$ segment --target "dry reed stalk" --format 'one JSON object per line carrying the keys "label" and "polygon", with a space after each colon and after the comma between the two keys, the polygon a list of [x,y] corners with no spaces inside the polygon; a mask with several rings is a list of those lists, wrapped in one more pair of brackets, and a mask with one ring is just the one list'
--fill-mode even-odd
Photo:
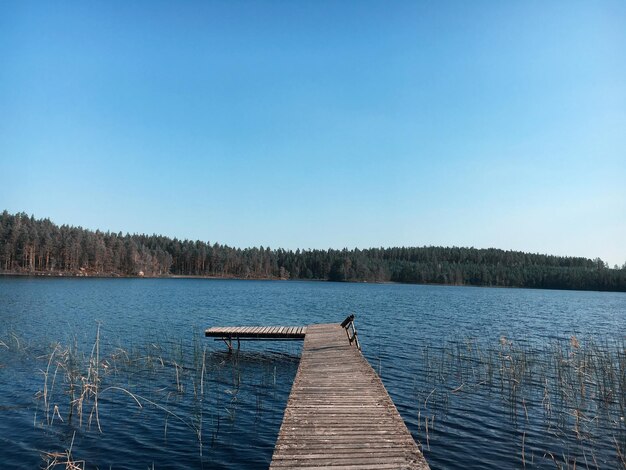
{"label": "dry reed stalk", "polygon": [[18,336],[13,332],[12,331],[11,335],[14,339],[16,343],[17,347],[17,349],[20,349],[20,342]]}
{"label": "dry reed stalk", "polygon": [[[44,410],[47,424],[50,424],[50,402],[49,398],[52,392],[52,387],[49,392],[48,385],[48,380],[50,372],[50,368],[54,357],[56,353],[59,348],[59,344],[55,344],[55,346],[48,360],[47,366],[45,371],[41,371],[44,376],[44,382],[43,391],[39,392],[38,395],[43,397],[44,403]],[[56,371],[55,376],[56,378]]]}
{"label": "dry reed stalk", "polygon": [[62,465],[66,470],[85,470],[85,460],[73,460],[70,454],[66,452],[51,452],[53,453],[45,452],[43,453],[42,457],[47,463],[45,470],[52,470]]}
{"label": "dry reed stalk", "polygon": [[72,452],[75,435],[74,431],[71,443],[70,448],[62,452],[44,452],[41,457],[48,463],[44,470],[52,470],[62,465],[66,470],[84,470],[85,466],[85,460],[74,460],[72,457]]}
{"label": "dry reed stalk", "polygon": [[427,446],[427,448],[430,452],[429,437],[429,427],[428,423],[429,421],[427,416],[425,419],[425,427]]}
{"label": "dry reed stalk", "polygon": [[615,445],[616,450],[619,461],[622,467],[622,468],[626,469],[626,457],[620,448],[620,445],[614,435],[613,438]]}
{"label": "dry reed stalk", "polygon": [[175,365],[176,381],[176,389],[178,393],[183,393],[184,391],[183,385],[181,384],[179,374],[179,370],[180,366],[174,361],[173,362],[174,367]]}

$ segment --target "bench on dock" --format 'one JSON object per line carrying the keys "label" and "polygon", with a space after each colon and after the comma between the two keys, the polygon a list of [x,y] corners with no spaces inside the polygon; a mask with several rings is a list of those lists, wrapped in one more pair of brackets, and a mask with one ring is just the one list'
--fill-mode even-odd
{"label": "bench on dock", "polygon": [[302,354],[295,380],[291,390],[269,469],[278,470],[330,467],[337,470],[396,469],[429,470],[428,465],[377,374],[361,353],[353,314],[340,324],[322,324],[303,327],[214,327],[206,330],[206,336],[224,340],[232,351],[232,340],[253,339],[304,339]]}

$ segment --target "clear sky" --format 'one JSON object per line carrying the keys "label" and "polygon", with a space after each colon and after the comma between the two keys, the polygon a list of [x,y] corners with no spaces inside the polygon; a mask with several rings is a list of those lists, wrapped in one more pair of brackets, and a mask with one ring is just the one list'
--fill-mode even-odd
{"label": "clear sky", "polygon": [[610,265],[626,263],[626,1],[580,1],[299,1],[75,1],[16,1],[0,1],[0,210],[22,211],[63,223],[104,230],[161,234],[245,247],[322,248],[431,245],[489,247],[605,259]]}

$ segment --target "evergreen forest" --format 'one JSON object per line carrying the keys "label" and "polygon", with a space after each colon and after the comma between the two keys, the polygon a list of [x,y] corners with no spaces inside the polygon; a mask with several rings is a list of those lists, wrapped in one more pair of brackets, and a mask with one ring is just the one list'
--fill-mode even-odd
{"label": "evergreen forest", "polygon": [[10,214],[5,210],[0,216],[0,272],[7,274],[93,276],[198,276],[250,279],[291,279],[366,282],[385,282],[588,290],[626,291],[626,266],[610,268],[599,258],[593,259],[535,254],[491,248],[486,249],[432,246],[358,249],[296,250],[272,249],[268,247],[237,248],[226,245],[201,241],[183,240],[156,235],[128,234],[96,231],[65,225],[58,226],[48,219],[37,219],[24,213]]}

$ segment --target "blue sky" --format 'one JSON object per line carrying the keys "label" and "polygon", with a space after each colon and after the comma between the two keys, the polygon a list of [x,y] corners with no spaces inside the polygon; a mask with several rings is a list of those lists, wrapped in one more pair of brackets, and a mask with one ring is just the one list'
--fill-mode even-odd
{"label": "blue sky", "polygon": [[305,248],[444,245],[490,247],[575,256],[600,257],[612,265],[626,263],[626,5],[623,1],[405,2],[332,1],[222,2],[56,2],[5,1],[0,4],[0,209],[23,211],[61,223],[113,231],[153,233],[236,245]]}

